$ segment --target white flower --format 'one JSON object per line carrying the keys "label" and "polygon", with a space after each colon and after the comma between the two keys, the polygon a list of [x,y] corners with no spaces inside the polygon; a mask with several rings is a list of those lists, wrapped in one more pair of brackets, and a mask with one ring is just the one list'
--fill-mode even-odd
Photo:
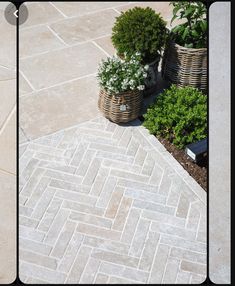
{"label": "white flower", "polygon": [[149,65],[145,65],[144,68],[146,71],[149,70]]}
{"label": "white flower", "polygon": [[136,88],[139,90],[144,90],[145,88],[145,86],[143,85],[141,85]]}

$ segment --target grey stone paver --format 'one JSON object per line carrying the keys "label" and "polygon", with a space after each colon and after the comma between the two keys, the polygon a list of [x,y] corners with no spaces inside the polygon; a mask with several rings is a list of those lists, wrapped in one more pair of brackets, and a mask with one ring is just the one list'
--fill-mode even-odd
{"label": "grey stone paver", "polygon": [[[167,151],[158,147],[158,139],[153,140],[151,135],[136,121],[129,125],[115,125],[101,116],[68,129],[24,143],[20,146],[23,151],[20,158],[20,173],[23,177],[20,195],[20,278],[25,282],[31,283],[37,279],[49,283],[97,283],[101,281],[105,283],[180,283],[184,278],[191,283],[205,279],[206,263],[206,208],[203,189],[198,185],[194,188],[188,185],[190,175],[182,177],[180,169],[174,167],[179,165],[173,157],[163,157]],[[76,172],[84,162],[84,158],[74,159],[82,143],[84,155],[92,151],[84,172]],[[142,165],[149,164],[150,159],[152,168],[139,168],[139,152],[133,152],[133,144],[145,154]],[[117,130],[125,130],[120,137],[113,136]],[[162,184],[165,175],[170,184]],[[172,191],[177,200],[170,199]],[[104,143],[93,143],[102,139]],[[110,155],[107,162],[105,153]],[[66,151],[72,146],[71,152]],[[153,176],[159,178],[153,181]],[[127,162],[122,160],[128,158]],[[124,136],[130,139],[125,140]],[[162,193],[161,188],[165,189]]]}

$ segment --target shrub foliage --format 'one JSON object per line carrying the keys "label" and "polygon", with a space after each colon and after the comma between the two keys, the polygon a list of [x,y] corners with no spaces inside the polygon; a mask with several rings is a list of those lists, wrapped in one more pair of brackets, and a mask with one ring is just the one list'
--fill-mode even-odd
{"label": "shrub foliage", "polygon": [[171,35],[175,41],[177,43],[182,46],[190,48],[202,48],[206,47],[207,41],[207,29],[206,10],[206,6],[201,2],[185,2],[171,2],[171,5],[173,5],[173,15],[171,23],[176,19],[182,19],[186,21],[182,24],[180,24],[173,28]]}
{"label": "shrub foliage", "polygon": [[156,58],[160,53],[165,44],[167,34],[166,23],[159,14],[149,7],[146,8],[136,7],[125,12],[124,12],[117,18],[112,30],[112,41],[114,46],[117,50],[118,55],[124,55],[126,52],[126,56],[129,57],[137,52],[141,54],[143,63],[148,63],[156,59]]}
{"label": "shrub foliage", "polygon": [[168,89],[164,90],[157,98],[154,104],[148,108],[147,112],[144,116],[144,126],[149,130],[151,134],[159,135],[167,139],[180,148],[186,147],[184,146],[207,137],[207,97],[198,90],[192,87],[188,87],[180,88],[173,85]]}

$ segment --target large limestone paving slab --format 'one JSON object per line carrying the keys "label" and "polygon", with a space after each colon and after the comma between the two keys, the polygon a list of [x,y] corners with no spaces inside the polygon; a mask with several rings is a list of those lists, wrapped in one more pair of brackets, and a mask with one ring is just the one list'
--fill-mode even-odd
{"label": "large limestone paving slab", "polygon": [[[0,66],[2,66],[7,67],[12,69],[15,68],[16,64],[16,31],[15,26],[9,24],[6,20],[4,14],[4,10],[0,8],[0,33],[1,37],[0,54]],[[9,4],[8,2],[4,2],[5,5],[5,3]]]}
{"label": "large limestone paving slab", "polygon": [[0,131],[3,126],[3,125],[13,108],[15,104],[16,100],[16,72],[10,69],[6,68],[0,66],[0,97],[1,101],[0,108]]}
{"label": "large limestone paving slab", "polygon": [[171,155],[165,149],[160,142],[136,121],[126,125],[117,125],[101,117],[100,117],[20,145],[19,194],[19,213],[20,279],[25,283],[91,283],[103,283],[107,284],[120,283],[134,284],[139,283],[151,284],[200,283],[204,281],[206,274],[206,195],[204,191]]}
{"label": "large limestone paving slab", "polygon": [[[47,24],[64,18],[64,17],[51,3],[47,2],[34,2],[36,3],[31,2],[27,2],[28,16],[27,21],[26,21],[22,24],[21,25],[21,29],[24,28],[38,25]],[[21,10],[19,10],[19,13],[21,13]]]}
{"label": "large limestone paving slab", "polygon": [[73,47],[70,47],[59,50],[49,52],[45,54],[40,55],[25,59],[20,60],[20,70],[26,77],[30,82],[35,89],[47,88],[54,85],[81,77],[96,73],[98,65],[102,58],[106,57],[106,54],[97,47],[92,43],[84,43],[86,44],[77,45]]}
{"label": "large limestone paving slab", "polygon": [[13,110],[6,122],[4,126],[1,130],[0,133],[0,150],[1,154],[0,159],[0,169],[4,170],[10,173],[16,174],[16,122],[16,115],[15,110]]}
{"label": "large limestone paving slab", "polygon": [[7,284],[11,283],[15,280],[16,276],[16,190],[16,176],[5,172],[0,170],[0,200],[1,204],[0,211],[0,264],[0,284]]}
{"label": "large limestone paving slab", "polygon": [[123,1],[123,2],[114,1],[108,2],[89,2],[89,4],[85,1],[73,2],[66,1],[62,2],[51,2],[57,9],[63,13],[66,17],[81,16],[88,14],[90,14],[94,12],[111,8],[115,8],[115,7],[128,5],[130,2]]}
{"label": "large limestone paving slab", "polygon": [[32,28],[24,29],[20,30],[19,45],[19,53],[21,58],[50,51],[51,50],[58,49],[67,46],[46,26],[33,26]]}
{"label": "large limestone paving slab", "polygon": [[115,11],[111,9],[102,11],[87,15],[81,16],[82,17],[71,18],[49,25],[66,43],[70,45],[96,38],[100,37],[104,35],[108,35],[111,34],[112,28],[116,18],[119,14]]}
{"label": "large limestone paving slab", "polygon": [[[85,78],[77,80],[40,91],[28,96],[23,96],[20,100],[20,104],[19,108],[20,112],[20,125],[26,135],[29,139],[34,139],[43,135],[47,134],[75,125],[80,122],[88,120],[99,114],[97,106],[98,98],[98,89],[95,76],[90,76]],[[25,140],[24,135],[20,139]]]}

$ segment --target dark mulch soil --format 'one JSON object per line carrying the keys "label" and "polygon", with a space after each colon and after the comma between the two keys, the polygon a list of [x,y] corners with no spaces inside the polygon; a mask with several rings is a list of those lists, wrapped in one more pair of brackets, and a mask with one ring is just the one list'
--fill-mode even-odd
{"label": "dark mulch soil", "polygon": [[164,146],[173,156],[183,167],[198,183],[204,190],[207,190],[207,157],[203,158],[198,164],[195,163],[185,154],[184,149],[179,149],[174,145],[167,140],[162,138],[157,137],[158,139]]}

